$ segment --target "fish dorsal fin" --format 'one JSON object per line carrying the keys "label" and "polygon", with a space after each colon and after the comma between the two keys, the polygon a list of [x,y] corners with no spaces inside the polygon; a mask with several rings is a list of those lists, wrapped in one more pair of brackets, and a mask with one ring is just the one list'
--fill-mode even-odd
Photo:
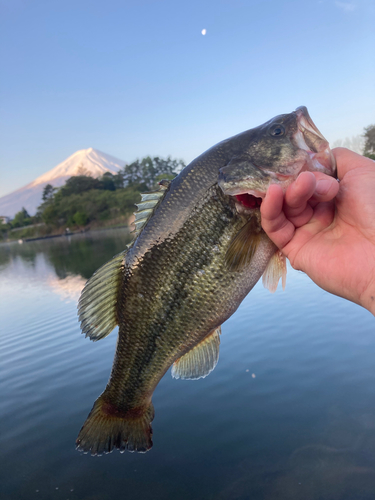
{"label": "fish dorsal fin", "polygon": [[141,201],[136,204],[138,209],[135,213],[134,211],[135,219],[134,221],[135,229],[133,232],[136,238],[153,214],[155,210],[160,203],[164,197],[172,181],[163,180],[158,183],[159,185],[159,189],[155,191],[141,194]]}
{"label": "fish dorsal fin", "polygon": [[116,311],[116,307],[119,287],[125,258],[126,251],[119,254],[96,271],[93,275],[87,282],[81,293],[78,306],[78,313],[82,332],[93,341],[96,341],[107,336],[115,327],[118,323]]}
{"label": "fish dorsal fin", "polygon": [[188,379],[193,380],[206,377],[216,366],[219,358],[219,351],[221,327],[219,326],[192,349],[187,353],[175,361],[172,367],[172,377],[178,379]]}
{"label": "fish dorsal fin", "polygon": [[269,289],[272,294],[276,291],[280,277],[282,280],[282,284],[283,290],[285,290],[287,269],[286,264],[286,258],[280,250],[277,250],[268,263],[267,267],[263,274],[262,281],[265,288]]}
{"label": "fish dorsal fin", "polygon": [[225,261],[227,268],[231,271],[240,271],[249,264],[254,255],[261,238],[261,231],[255,217],[251,217],[247,222],[240,230],[234,238],[226,252]]}

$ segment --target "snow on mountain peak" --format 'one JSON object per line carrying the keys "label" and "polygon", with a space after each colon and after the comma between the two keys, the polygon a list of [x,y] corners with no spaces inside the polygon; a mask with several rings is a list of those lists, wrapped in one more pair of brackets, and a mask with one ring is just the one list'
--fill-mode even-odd
{"label": "snow on mountain peak", "polygon": [[69,177],[80,175],[89,175],[96,178],[102,176],[106,171],[115,174],[125,166],[125,161],[119,159],[91,147],[89,148],[80,150],[74,153],[65,160],[52,169],[43,174],[27,185],[7,195],[0,198],[0,215],[12,217],[25,206],[30,215],[35,214],[37,207],[42,203],[42,195],[45,185],[50,184],[56,187],[62,186]]}
{"label": "snow on mountain peak", "polygon": [[124,167],[125,162],[93,148],[88,148],[77,151],[61,163],[51,170],[40,176],[33,181],[29,186],[35,186],[42,183],[48,182],[52,183],[59,178],[80,175],[90,175],[94,177],[99,177],[108,171],[115,174]]}

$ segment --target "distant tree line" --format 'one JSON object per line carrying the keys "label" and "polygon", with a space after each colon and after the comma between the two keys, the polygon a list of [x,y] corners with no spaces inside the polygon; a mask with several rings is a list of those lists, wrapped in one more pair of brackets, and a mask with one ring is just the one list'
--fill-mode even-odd
{"label": "distant tree line", "polygon": [[340,139],[334,141],[331,145],[332,148],[338,147],[342,147],[350,149],[355,152],[361,154],[375,160],[375,125],[370,125],[364,128],[364,131],[362,135],[352,136],[351,138],[347,137],[344,140]]}
{"label": "distant tree line", "polygon": [[149,191],[156,188],[157,182],[163,179],[173,179],[186,164],[182,160],[149,156],[142,159],[138,159],[132,163],[127,165],[115,175],[107,171],[99,178],[94,178],[88,175],[81,175],[70,177],[62,187],[58,189],[49,184],[45,186],[42,196],[42,202],[37,210],[37,214],[31,217],[23,207],[9,224],[0,224],[1,233],[25,226],[25,237],[30,235],[31,228],[27,232],[27,226],[34,226],[39,223],[44,223],[50,231],[67,227],[72,229],[81,228],[91,223],[99,226],[108,224],[112,220],[124,221],[135,209],[135,203],[140,200],[140,193]]}
{"label": "distant tree line", "polygon": [[18,212],[10,223],[8,223],[11,227],[12,228],[17,228],[30,225],[34,223],[33,217],[30,216],[27,211],[23,206],[21,210],[21,211]]}
{"label": "distant tree line", "polygon": [[[127,165],[115,175],[107,171],[100,179],[85,175],[80,175],[69,178],[60,189],[55,188],[49,184],[45,186],[42,197],[42,201],[35,216],[30,216],[24,207],[16,214],[13,220],[7,223],[0,222],[0,238],[13,229],[30,226],[40,223],[45,223],[49,228],[64,227],[82,227],[92,222],[100,223],[123,216],[129,216],[134,210],[134,205],[139,199],[139,194],[153,189],[162,178],[173,179],[185,165],[184,161],[170,158],[148,157],[139,159]],[[364,128],[363,138],[364,140],[363,155],[375,160],[375,125],[370,125]]]}
{"label": "distant tree line", "polygon": [[364,150],[363,154],[368,157],[374,160],[375,160],[375,125],[370,125],[364,129],[364,140],[365,138]]}
{"label": "distant tree line", "polygon": [[48,225],[73,227],[86,225],[91,222],[99,222],[117,218],[122,215],[128,216],[135,210],[135,202],[139,201],[139,193],[150,190],[156,187],[157,182],[163,178],[173,179],[185,165],[182,160],[176,160],[169,157],[165,159],[147,157],[127,165],[115,175],[107,171],[100,179],[85,175],[71,176],[60,189],[56,190],[50,185],[45,186],[43,194],[43,203],[38,207],[37,217]]}

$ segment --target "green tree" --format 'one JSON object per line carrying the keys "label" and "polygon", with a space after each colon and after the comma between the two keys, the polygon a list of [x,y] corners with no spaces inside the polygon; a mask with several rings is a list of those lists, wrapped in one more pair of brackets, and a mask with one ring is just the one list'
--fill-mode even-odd
{"label": "green tree", "polygon": [[[183,160],[173,160],[169,157],[165,160],[158,157],[146,157],[141,160],[137,160],[115,175],[107,171],[99,180],[86,175],[75,176],[67,180],[64,186],[57,190],[38,207],[37,215],[50,229],[59,227],[75,225],[83,226],[89,223],[121,218],[123,216],[128,216],[135,211],[135,204],[140,200],[140,193],[153,189],[156,182],[164,178],[171,180],[184,165]],[[50,194],[50,188],[45,194]]]}
{"label": "green tree", "polygon": [[100,180],[96,179],[89,176],[80,175],[78,176],[73,176],[68,179],[63,187],[59,191],[63,197],[69,196],[72,194],[78,194],[92,189],[96,189],[100,188]]}
{"label": "green tree", "polygon": [[0,239],[2,239],[6,236],[7,232],[10,228],[10,224],[8,223],[3,223],[2,219],[1,221],[0,219]]}
{"label": "green tree", "polygon": [[148,156],[140,160],[136,160],[130,164],[125,166],[123,171],[124,173],[124,182],[126,185],[133,186],[137,185],[142,189],[152,189],[156,182],[157,178],[167,177],[171,178],[175,177],[180,170],[185,167],[185,163],[181,160],[172,159],[171,157],[164,159],[157,157],[152,158]]}
{"label": "green tree", "polygon": [[73,217],[73,221],[76,225],[81,226],[82,226],[86,225],[87,221],[88,221],[87,216],[84,212],[77,211],[74,215]]}
{"label": "green tree", "polygon": [[124,183],[129,186],[139,185],[142,181],[141,162],[139,159],[136,160],[130,164],[126,165],[125,166],[123,170],[123,175]]}
{"label": "green tree", "polygon": [[44,202],[52,198],[54,194],[57,189],[52,186],[51,184],[48,184],[44,187],[42,197],[43,202]]}
{"label": "green tree", "polygon": [[59,215],[57,207],[55,203],[50,203],[52,204],[44,204],[39,207],[38,206],[38,211],[37,213],[44,223],[50,225],[58,225],[59,217]]}
{"label": "green tree", "polygon": [[365,127],[364,137],[365,139],[364,152],[364,156],[366,156],[374,160],[375,160],[375,125],[370,125],[367,127]]}
{"label": "green tree", "polygon": [[114,184],[116,189],[120,189],[124,188],[124,176],[123,171],[119,171],[118,173],[113,176],[113,178]]}
{"label": "green tree", "polygon": [[100,180],[100,188],[106,190],[114,191],[116,190],[116,186],[114,181],[114,177],[112,173],[108,172],[104,173]]}
{"label": "green tree", "polygon": [[22,210],[17,213],[12,221],[12,227],[16,228],[31,224],[32,222],[31,218],[26,209],[23,206]]}

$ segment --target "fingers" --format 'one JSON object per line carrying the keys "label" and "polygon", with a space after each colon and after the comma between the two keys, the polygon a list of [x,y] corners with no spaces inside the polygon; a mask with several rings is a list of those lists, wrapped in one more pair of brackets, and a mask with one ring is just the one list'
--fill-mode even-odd
{"label": "fingers", "polygon": [[314,214],[309,222],[301,227],[295,230],[293,237],[289,241],[282,249],[283,252],[288,258],[295,269],[303,270],[308,268],[311,254],[299,251],[315,237],[327,228],[332,222],[334,218],[335,210],[334,202],[332,200],[331,202],[319,203],[314,210]]}
{"label": "fingers", "polygon": [[330,201],[334,199],[338,193],[339,189],[339,184],[335,178],[326,175],[320,172],[312,172],[316,180],[316,185],[315,190],[313,195],[309,201],[310,205],[314,207],[319,203],[326,202]]}
{"label": "fingers", "polygon": [[312,218],[313,210],[308,202],[313,195],[317,184],[315,177],[311,172],[302,172],[297,178],[286,190],[283,209],[286,217],[293,223],[296,228],[307,223]]}
{"label": "fingers", "polygon": [[335,157],[337,165],[337,175],[340,180],[344,177],[347,172],[353,169],[369,165],[374,165],[374,161],[368,158],[362,156],[348,149],[339,147],[341,148],[332,148],[332,152]]}
{"label": "fingers", "polygon": [[284,197],[281,187],[277,185],[271,185],[268,190],[265,198],[262,203],[261,208],[262,224],[263,228],[270,238],[279,248],[283,249],[294,236],[296,229],[308,223],[317,214],[315,207],[319,204],[330,201],[337,195],[339,188],[338,182],[333,178],[319,172],[302,172],[295,181],[287,189]]}
{"label": "fingers", "polygon": [[336,196],[339,190],[339,185],[337,180],[320,172],[302,172],[292,184],[287,189],[284,202],[284,211],[286,215],[297,227],[306,223],[306,219],[308,220],[312,213],[311,207],[313,208],[319,203],[330,201]]}
{"label": "fingers", "polygon": [[283,203],[284,195],[280,186],[275,184],[269,187],[260,208],[261,212],[262,226],[265,231],[271,240],[275,243],[278,248],[282,249],[293,237],[295,230],[295,226],[287,218],[283,210]]}

